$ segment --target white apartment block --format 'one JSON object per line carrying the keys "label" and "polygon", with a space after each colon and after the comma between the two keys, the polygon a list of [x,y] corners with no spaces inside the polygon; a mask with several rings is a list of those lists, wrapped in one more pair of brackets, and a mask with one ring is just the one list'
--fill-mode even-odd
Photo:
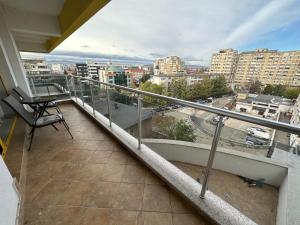
{"label": "white apartment block", "polygon": [[184,73],[184,64],[182,60],[177,56],[171,56],[164,58],[155,60],[154,65],[154,75],[164,74],[167,75],[181,74]]}
{"label": "white apartment block", "polygon": [[231,83],[233,78],[236,67],[236,66],[238,59],[238,51],[233,49],[222,49],[217,53],[212,54],[211,65],[209,72],[210,74],[223,75],[228,80],[226,81]]}
{"label": "white apartment block", "polygon": [[280,52],[276,50],[261,49],[257,49],[256,51],[243,52],[239,54],[239,58],[236,69],[234,81],[235,85],[239,88],[248,86],[250,82],[258,80],[264,85],[270,84],[275,85],[280,84],[290,86],[300,86],[300,51],[292,51]]}

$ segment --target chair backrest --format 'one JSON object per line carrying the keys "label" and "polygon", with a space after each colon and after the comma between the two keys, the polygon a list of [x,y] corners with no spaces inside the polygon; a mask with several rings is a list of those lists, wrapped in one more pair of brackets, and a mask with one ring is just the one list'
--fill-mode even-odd
{"label": "chair backrest", "polygon": [[20,87],[17,87],[13,88],[13,90],[16,94],[22,98],[21,100],[23,100],[31,97],[29,96],[28,96],[26,92],[24,92]]}
{"label": "chair backrest", "polygon": [[4,102],[14,111],[27,123],[31,126],[33,126],[35,124],[35,120],[33,114],[29,113],[23,106],[14,96],[10,95],[9,96],[1,100]]}

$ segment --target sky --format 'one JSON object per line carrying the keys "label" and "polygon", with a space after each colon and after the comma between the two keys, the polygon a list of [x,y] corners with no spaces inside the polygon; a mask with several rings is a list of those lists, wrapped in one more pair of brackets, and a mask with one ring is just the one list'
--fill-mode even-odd
{"label": "sky", "polygon": [[157,58],[172,55],[176,55],[182,58],[188,64],[209,65],[211,54],[222,48],[233,48],[240,51],[253,50],[257,48],[266,48],[282,50],[300,50],[300,0],[185,0],[112,0],[108,4],[61,44],[53,53],[60,55],[76,53],[105,56],[106,58],[115,57],[121,57],[129,59],[153,60]]}

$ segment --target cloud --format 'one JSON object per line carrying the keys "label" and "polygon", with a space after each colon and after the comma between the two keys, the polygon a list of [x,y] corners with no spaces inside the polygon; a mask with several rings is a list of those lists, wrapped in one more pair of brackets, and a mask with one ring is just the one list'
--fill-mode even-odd
{"label": "cloud", "polygon": [[[228,0],[224,1],[218,0],[190,0],[186,2],[179,0],[113,0],[57,48],[59,50],[80,51],[140,58],[152,59],[170,55],[177,55],[186,59],[193,57],[198,64],[209,64],[211,54],[219,49],[228,47],[237,48],[265,37],[278,38],[267,35],[300,19],[300,0]],[[82,48],[86,44],[89,48]]]}

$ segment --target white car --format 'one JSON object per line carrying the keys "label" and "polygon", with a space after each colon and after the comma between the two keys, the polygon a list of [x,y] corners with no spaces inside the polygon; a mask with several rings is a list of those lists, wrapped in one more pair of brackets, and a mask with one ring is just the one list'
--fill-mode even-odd
{"label": "white car", "polygon": [[247,131],[254,132],[254,131],[265,132],[263,133],[267,132],[263,129],[259,127],[251,127],[247,128]]}
{"label": "white car", "polygon": [[251,136],[261,139],[265,140],[269,140],[270,138],[270,134],[268,132],[264,132],[255,130],[251,131],[248,131],[248,134]]}

